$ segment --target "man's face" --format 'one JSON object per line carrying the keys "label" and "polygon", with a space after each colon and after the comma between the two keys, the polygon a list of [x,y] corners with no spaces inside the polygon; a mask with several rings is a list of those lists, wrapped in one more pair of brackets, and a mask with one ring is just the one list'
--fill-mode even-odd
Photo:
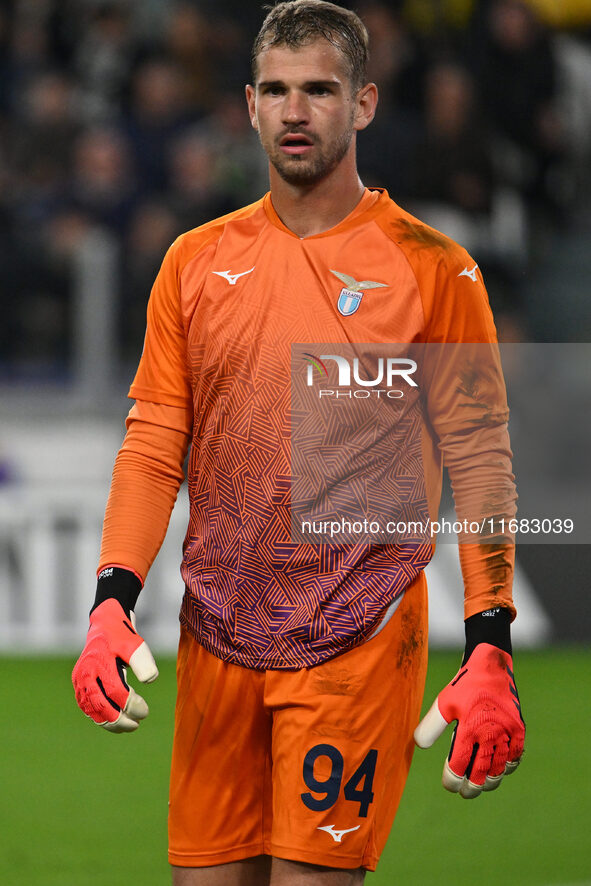
{"label": "man's face", "polygon": [[256,87],[247,86],[247,96],[251,118],[271,163],[278,173],[286,182],[296,185],[314,184],[329,175],[339,164],[352,146],[357,106],[353,90],[341,52],[324,39],[320,39],[296,50],[283,46],[273,47],[262,52],[258,58],[258,74]]}

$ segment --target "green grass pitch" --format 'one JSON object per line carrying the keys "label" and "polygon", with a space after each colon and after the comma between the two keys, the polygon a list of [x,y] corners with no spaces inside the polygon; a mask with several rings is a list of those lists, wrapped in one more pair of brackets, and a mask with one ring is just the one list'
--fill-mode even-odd
{"label": "green grass pitch", "polygon": [[[167,786],[174,697],[174,662],[160,658],[161,677],[144,692],[151,706],[151,715],[135,735],[111,735],[93,726],[76,709],[70,682],[71,659],[0,659],[1,732],[0,883],[14,886],[164,886],[169,883],[166,849]],[[469,802],[447,793],[440,786],[441,770],[449,739],[449,732],[430,751],[417,751],[394,829],[376,875],[367,876],[367,886],[436,886],[538,886],[591,884],[591,778],[589,772],[589,697],[591,654],[583,650],[552,650],[516,655],[516,674],[528,730],[526,755],[520,769],[494,793]],[[424,709],[457,669],[459,655],[439,652],[431,654]]]}

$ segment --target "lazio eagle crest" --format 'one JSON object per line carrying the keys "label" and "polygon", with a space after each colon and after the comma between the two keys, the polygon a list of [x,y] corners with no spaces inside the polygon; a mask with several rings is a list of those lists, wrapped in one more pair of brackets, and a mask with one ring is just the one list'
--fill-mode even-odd
{"label": "lazio eagle crest", "polygon": [[344,284],[346,288],[341,289],[337,303],[337,307],[340,313],[344,316],[349,316],[356,312],[360,304],[364,290],[384,287],[388,285],[372,281],[356,281],[354,277],[331,269],[331,273],[337,277]]}

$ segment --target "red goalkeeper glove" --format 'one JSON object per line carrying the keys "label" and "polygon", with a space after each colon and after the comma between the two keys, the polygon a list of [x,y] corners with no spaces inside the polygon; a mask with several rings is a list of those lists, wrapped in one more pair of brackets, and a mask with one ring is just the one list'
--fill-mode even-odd
{"label": "red goalkeeper glove", "polygon": [[132,610],[142,585],[134,574],[123,569],[111,568],[103,571],[99,577],[96,602],[90,616],[90,624],[85,647],[73,670],[72,678],[77,702],[82,711],[96,723],[113,732],[127,732],[135,730],[149,712],[148,705],[127,683],[126,669],[129,664],[139,681],[149,683],[156,679],[158,671],[149,647],[135,629],[135,620]]}
{"label": "red goalkeeper glove", "polygon": [[[414,737],[418,747],[426,748],[432,745],[452,720],[457,720],[448,757],[444,765],[442,783],[445,788],[466,798],[475,798],[483,791],[491,791],[498,787],[504,775],[512,773],[519,764],[524,748],[525,728],[514,678],[510,642],[502,642],[503,648],[488,642],[478,642],[470,652],[469,630],[467,626],[467,649],[462,666],[452,681],[440,692],[432,706],[415,730]],[[508,637],[509,614],[504,610],[491,610],[489,614],[483,613],[473,619],[493,618],[497,616],[507,623],[501,629],[501,633]],[[484,632],[493,635],[500,628],[490,622]],[[476,631],[483,631],[480,624]]]}

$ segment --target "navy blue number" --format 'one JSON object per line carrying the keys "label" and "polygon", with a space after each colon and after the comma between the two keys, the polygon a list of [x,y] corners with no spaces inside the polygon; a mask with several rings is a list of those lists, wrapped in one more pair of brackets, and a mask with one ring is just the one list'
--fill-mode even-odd
{"label": "navy blue number", "polygon": [[[325,811],[332,807],[337,801],[340,791],[344,766],[343,756],[337,748],[328,744],[319,744],[310,749],[305,756],[303,766],[303,779],[310,792],[301,793],[302,800],[307,807],[315,811]],[[369,807],[374,798],[373,785],[378,754],[377,749],[371,749],[344,787],[344,796],[346,800],[360,803],[359,817],[367,817]],[[329,758],[332,764],[330,775],[326,780],[320,780],[314,776],[314,765],[317,759],[324,756]],[[312,793],[325,795],[319,799],[313,796]]]}
{"label": "navy blue number", "polygon": [[[325,811],[336,803],[340,790],[344,763],[342,755],[334,746],[326,744],[319,744],[310,749],[305,757],[303,765],[303,778],[307,787],[316,794],[324,794],[324,798],[318,799],[309,792],[301,793],[302,800],[307,807],[315,811]],[[328,757],[332,764],[330,775],[327,780],[319,780],[314,775],[314,765],[317,759],[323,756]]]}
{"label": "navy blue number", "polygon": [[[368,753],[356,771],[345,785],[344,790],[345,799],[360,803],[359,817],[367,817],[369,806],[373,801],[374,795],[372,790],[377,760],[378,753],[376,749],[372,749]],[[358,787],[363,780],[363,785],[362,790]]]}

